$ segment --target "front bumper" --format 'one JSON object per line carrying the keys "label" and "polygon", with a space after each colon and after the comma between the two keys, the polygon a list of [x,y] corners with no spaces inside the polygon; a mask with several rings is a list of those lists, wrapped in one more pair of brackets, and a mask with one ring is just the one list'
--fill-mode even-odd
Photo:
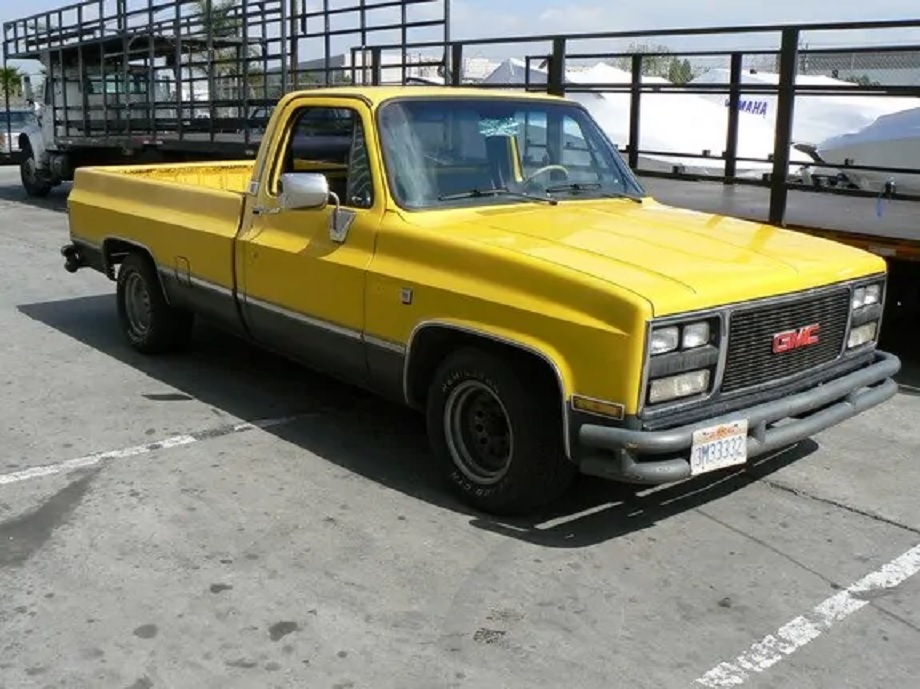
{"label": "front bumper", "polygon": [[[581,425],[578,440],[586,451],[580,467],[583,473],[630,483],[654,485],[684,480],[691,476],[689,457],[693,433],[699,429],[746,418],[748,422],[747,455],[749,459],[784,448],[854,416],[891,398],[899,389],[892,377],[900,370],[901,363],[897,356],[877,350],[871,365],[790,396],[756,405],[695,423],[660,431],[649,431],[594,425]],[[647,455],[669,455],[662,459],[648,459]],[[781,421],[788,421],[780,426],[773,425]]]}

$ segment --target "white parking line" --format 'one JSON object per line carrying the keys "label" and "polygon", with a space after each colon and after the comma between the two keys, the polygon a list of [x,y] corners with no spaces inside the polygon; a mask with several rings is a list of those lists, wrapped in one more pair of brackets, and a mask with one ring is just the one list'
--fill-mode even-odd
{"label": "white parking line", "polygon": [[819,636],[833,625],[869,604],[872,592],[896,587],[920,571],[920,544],[893,560],[845,589],[830,597],[815,607],[808,616],[797,617],[772,634],[752,645],[750,649],[731,662],[721,663],[696,680],[699,685],[713,688],[741,686],[753,673],[763,672]]}
{"label": "white parking line", "polygon": [[304,417],[305,414],[250,422],[244,422],[215,427],[189,434],[178,435],[154,442],[121,449],[94,453],[59,463],[34,467],[6,474],[0,474],[0,486],[53,475],[95,465],[106,461],[122,459],[150,453],[155,451],[193,444],[205,440],[257,429],[264,429],[285,424]]}

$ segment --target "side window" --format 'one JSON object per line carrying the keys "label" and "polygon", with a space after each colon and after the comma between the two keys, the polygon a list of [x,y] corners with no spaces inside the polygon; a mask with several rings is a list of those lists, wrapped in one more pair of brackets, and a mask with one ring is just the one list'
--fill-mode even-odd
{"label": "side window", "polygon": [[326,106],[308,106],[295,113],[280,160],[280,172],[272,186],[272,193],[277,195],[277,178],[283,173],[310,172],[324,174],[329,182],[330,189],[338,196],[342,205],[355,208],[370,208],[373,204],[373,180],[370,167],[364,129],[359,113],[349,108],[334,108]]}

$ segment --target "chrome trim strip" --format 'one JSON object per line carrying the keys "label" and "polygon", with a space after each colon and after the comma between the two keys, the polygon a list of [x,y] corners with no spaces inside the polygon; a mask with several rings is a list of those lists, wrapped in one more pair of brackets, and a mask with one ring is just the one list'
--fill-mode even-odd
{"label": "chrome trim strip", "polygon": [[[244,296],[245,300],[253,305],[310,326],[353,339],[362,341],[366,344],[391,351],[404,356],[406,350],[405,345],[380,338],[324,320],[311,317],[260,299]],[[232,299],[237,295],[234,291],[223,286],[193,275],[189,275],[188,280],[195,287],[209,290],[221,295]],[[158,264],[159,271],[170,273],[173,269]]]}
{"label": "chrome trim strip", "polygon": [[[188,279],[192,286],[209,290],[230,298],[234,298],[236,294],[233,290],[218,284],[189,274]],[[173,270],[171,269],[161,268],[161,270]]]}
{"label": "chrome trim strip", "polygon": [[564,442],[566,457],[572,459],[568,410],[568,401],[566,397],[562,375],[555,361],[540,350],[513,340],[484,331],[439,320],[434,319],[419,322],[413,328],[408,339],[403,374],[404,399],[409,406],[413,406],[409,391],[409,381],[408,377],[410,368],[412,348],[418,333],[427,328],[438,327],[480,337],[514,347],[537,356],[548,364],[556,377],[560,395]]}
{"label": "chrome trim strip", "polygon": [[720,391],[725,376],[730,339],[732,311],[726,311],[720,321],[722,331],[720,335],[719,348],[719,357],[717,362],[715,379],[712,384],[713,395]]}
{"label": "chrome trim strip", "polygon": [[245,299],[247,303],[252,305],[299,322],[303,324],[328,331],[350,339],[363,340],[363,336],[361,332],[356,330],[311,317],[288,309],[269,302],[246,295]]}
{"label": "chrome trim strip", "polygon": [[[324,320],[311,317],[266,301],[255,298],[189,273],[185,278],[195,288],[206,289],[228,298],[233,299],[239,296],[248,303],[307,325],[388,350],[404,356],[408,349],[407,345],[379,338],[369,334]],[[104,269],[111,270],[104,249],[105,242],[112,240],[122,242],[145,251],[153,262],[158,274],[163,274],[171,278],[177,278],[176,269],[158,262],[150,248],[138,242],[115,235],[109,235],[104,238],[102,244],[71,235],[71,242],[84,244],[102,252]],[[169,303],[169,297],[161,280],[161,288],[164,298]]]}
{"label": "chrome trim strip", "polygon": [[396,353],[404,356],[408,348],[403,344],[383,339],[370,335],[365,334],[364,339],[365,343],[370,345]]}

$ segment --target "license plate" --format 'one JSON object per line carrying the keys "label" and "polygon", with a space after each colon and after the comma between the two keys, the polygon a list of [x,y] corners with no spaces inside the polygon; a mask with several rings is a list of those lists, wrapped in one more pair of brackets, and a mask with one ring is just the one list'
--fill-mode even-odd
{"label": "license plate", "polygon": [[747,419],[696,430],[693,434],[690,457],[691,475],[697,475],[732,466],[743,464],[747,462],[747,440],[748,426]]}

